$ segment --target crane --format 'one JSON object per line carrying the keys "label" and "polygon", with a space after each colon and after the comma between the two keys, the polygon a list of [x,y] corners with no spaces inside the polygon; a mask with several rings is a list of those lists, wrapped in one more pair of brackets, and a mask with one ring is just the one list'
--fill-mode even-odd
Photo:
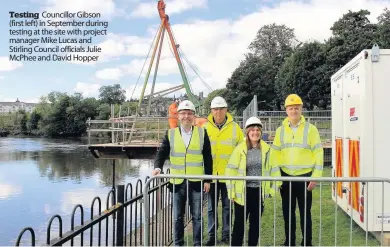
{"label": "crane", "polygon": [[[144,83],[139,100],[138,105],[138,109],[142,108],[141,107],[142,101],[146,97],[148,100],[147,115],[151,114],[150,113],[150,109],[152,97],[156,95],[162,96],[184,88],[188,97],[188,99],[194,103],[195,107],[199,110],[203,104],[202,100],[192,92],[180,55],[178,50],[179,46],[176,42],[173,34],[169,20],[169,16],[166,14],[165,9],[166,5],[164,0],[158,0],[157,7],[158,11],[161,21],[160,26],[157,32],[157,38],[153,50],[147,72],[145,78]],[[182,85],[177,86],[157,92],[154,92],[154,90],[157,74],[165,32],[169,37],[170,45],[173,51],[175,59],[177,63],[183,83]],[[153,82],[151,89],[151,93],[145,96],[145,91],[149,78],[150,74],[156,55],[157,52],[157,59],[154,73]]]}

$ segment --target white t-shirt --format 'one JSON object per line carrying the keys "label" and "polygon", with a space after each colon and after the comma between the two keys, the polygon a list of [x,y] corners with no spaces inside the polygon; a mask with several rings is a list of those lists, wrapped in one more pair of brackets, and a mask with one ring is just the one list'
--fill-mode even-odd
{"label": "white t-shirt", "polygon": [[183,140],[186,147],[187,148],[189,144],[192,134],[192,127],[191,129],[188,133],[184,130],[185,129],[181,127],[181,135]]}
{"label": "white t-shirt", "polygon": [[290,127],[293,131],[295,133],[301,123],[301,121],[299,121],[299,122],[296,126],[292,126],[291,123],[290,121],[289,124]]}
{"label": "white t-shirt", "polygon": [[[187,148],[189,144],[192,134],[192,127],[191,129],[187,134],[185,130],[183,129],[185,128],[180,127],[181,129],[181,135],[183,140],[186,147]],[[155,168],[155,170],[157,170],[161,171],[161,169],[159,168]]]}

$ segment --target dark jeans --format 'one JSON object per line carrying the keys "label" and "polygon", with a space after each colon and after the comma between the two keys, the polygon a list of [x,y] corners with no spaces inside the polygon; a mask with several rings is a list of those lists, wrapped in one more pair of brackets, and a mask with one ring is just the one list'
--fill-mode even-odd
{"label": "dark jeans", "polygon": [[[284,245],[289,245],[294,246],[296,243],[296,201],[298,201],[298,204],[300,216],[300,223],[302,235],[302,240],[301,245],[303,245],[304,243],[305,230],[306,232],[306,245],[311,247],[312,243],[312,221],[311,217],[312,195],[312,191],[307,191],[308,182],[291,182],[291,203],[290,202],[290,182],[284,181],[280,192],[282,199],[282,206],[283,214],[285,225],[285,233],[286,239]],[[306,228],[305,225],[305,194],[306,196]],[[289,222],[289,218],[290,210],[289,212],[290,203],[291,205],[291,222]],[[290,176],[282,171],[281,171],[281,176]],[[311,175],[311,173],[309,174],[300,175],[306,177]],[[289,238],[289,232],[290,230],[291,238]],[[289,240],[291,240],[290,245]]]}
{"label": "dark jeans", "polygon": [[[222,239],[229,239],[229,235],[230,233],[229,229],[230,223],[230,202],[228,197],[227,188],[225,183],[217,182],[217,193],[215,190],[215,183],[211,183],[210,190],[207,197],[208,201],[208,229],[209,239],[215,238],[215,228],[219,229],[218,228],[218,209],[216,213],[215,207],[219,208],[218,207],[219,195],[221,195],[222,207],[223,211],[222,212]],[[216,199],[215,197],[216,194]]]}
{"label": "dark jeans", "polygon": [[[184,218],[185,208],[187,196],[187,184],[185,180],[182,184],[175,186],[175,191],[171,190],[172,194],[174,191],[173,198],[173,206],[174,228],[174,246],[184,246]],[[201,246],[201,195],[202,191],[193,187],[189,184],[188,192],[189,204],[192,217],[193,231],[193,246]]]}
{"label": "dark jeans", "polygon": [[[244,219],[244,206],[234,203],[235,207],[235,215],[233,231],[232,235],[232,239],[231,246],[243,246],[243,240],[246,220],[249,214],[249,233],[246,239],[248,239],[248,246],[257,246],[258,242],[260,225],[260,188],[256,188],[246,187],[246,216]],[[262,198],[261,215],[263,215],[264,209],[264,202]]]}

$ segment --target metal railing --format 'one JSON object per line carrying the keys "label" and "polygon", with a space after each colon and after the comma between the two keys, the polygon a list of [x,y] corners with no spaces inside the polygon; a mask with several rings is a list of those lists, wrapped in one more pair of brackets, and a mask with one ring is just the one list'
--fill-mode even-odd
{"label": "metal railing", "polygon": [[[158,144],[161,140],[167,129],[169,129],[168,117],[150,116],[124,116],[119,112],[118,116],[114,116],[114,110],[111,105],[111,118],[107,120],[92,120],[90,119],[86,120],[89,144],[100,144],[96,141],[102,141],[106,144],[108,138],[111,138],[111,143],[121,146],[125,146],[134,143],[151,143]],[[266,136],[266,140],[272,142],[276,129],[281,126],[282,122],[286,117],[286,111],[258,111],[258,105],[259,103],[256,94],[243,112],[242,116],[234,116],[234,120],[243,128],[246,121],[249,117],[256,116],[260,118],[263,123],[263,131]],[[303,111],[306,120],[316,126],[319,131],[322,140],[324,144],[330,145],[332,129],[332,119],[330,110],[318,110],[316,111]]]}
{"label": "metal railing", "polygon": [[[153,117],[125,116],[123,117],[110,118],[109,120],[92,120],[90,119],[86,120],[88,136],[88,145],[99,144],[99,141],[103,141],[103,143],[107,143],[107,140],[111,137],[110,143],[121,146],[125,146],[131,144],[148,143],[152,143],[156,144],[160,143],[162,139],[169,127],[168,117]],[[239,124],[243,124],[240,116],[234,118]]]}
{"label": "metal railing", "polygon": [[[260,118],[263,124],[263,132],[267,135],[266,139],[269,141],[272,141],[275,134],[277,128],[281,125],[283,121],[287,116],[285,111],[258,111],[258,102],[256,94],[252,100],[244,110],[242,120],[244,124],[249,117],[256,116]],[[304,110],[302,113],[306,120],[307,121],[317,127],[322,140],[324,145],[325,144],[331,145],[330,144],[332,136],[332,117],[331,110],[316,110],[310,111]]]}
{"label": "metal railing", "polygon": [[[385,196],[390,188],[390,179],[384,178],[334,178],[330,177],[316,178],[292,177],[245,177],[211,176],[175,176],[167,174],[145,179],[145,183],[140,179],[136,182],[134,191],[133,184],[119,185],[116,189],[109,192],[106,199],[106,209],[102,210],[102,198],[96,197],[92,200],[90,216],[88,220],[84,217],[85,213],[84,207],[79,204],[74,207],[71,219],[70,230],[64,233],[63,218],[59,215],[52,216],[48,224],[45,243],[38,243],[36,232],[30,227],[23,228],[16,241],[16,246],[29,244],[33,246],[38,245],[77,245],[150,246],[172,245],[174,229],[173,208],[174,193],[170,193],[168,187],[168,178],[231,180],[282,181],[289,183],[300,181],[306,182],[315,181],[319,183],[312,196],[317,199],[316,203],[313,199],[312,217],[313,223],[313,245],[315,240],[320,246],[333,244],[337,246],[348,245],[373,245],[384,244],[385,238],[384,231],[390,231],[390,222],[386,212],[390,212],[390,203],[385,204]],[[265,214],[259,218],[260,229],[259,245],[280,245],[279,239],[283,231],[283,220],[281,215],[280,200],[275,187],[276,197],[265,199]],[[189,226],[191,219],[188,201],[186,202],[185,224],[187,244],[191,242],[191,234]],[[354,183],[360,183],[363,187],[357,199],[354,195]],[[202,204],[202,222],[208,221],[207,211]],[[53,236],[53,222],[58,222],[58,232]],[[206,239],[207,234],[206,227],[202,227],[202,240]],[[342,185],[342,195],[337,195],[338,184]],[[29,232],[30,241],[22,241],[27,232]],[[371,231],[376,232],[379,243],[371,235]],[[230,226],[229,243],[231,243],[232,223]],[[359,210],[354,210],[354,203],[356,199]],[[244,230],[244,241],[248,238],[248,234]],[[232,200],[230,202],[230,209],[234,208]],[[207,195],[202,192],[203,202]],[[230,222],[234,222],[234,217],[232,213]],[[75,211],[79,211],[78,218]],[[379,217],[379,221],[373,217]]]}
{"label": "metal railing", "polygon": [[169,127],[167,117],[145,117],[128,116],[124,117],[111,118],[108,120],[95,120],[87,119],[87,128],[89,143],[90,146],[92,143],[100,138],[106,139],[111,137],[111,143],[113,143],[124,146],[133,143],[143,143],[147,142],[152,143],[158,143]]}
{"label": "metal railing", "polygon": [[[243,177],[221,176],[159,175],[148,180],[144,189],[144,194],[148,194],[148,184],[163,179],[185,179],[188,189],[188,179],[208,180],[222,180],[269,181],[273,183],[280,181],[290,186],[298,182],[305,182],[305,192],[309,182],[319,182],[316,189],[312,192],[313,204],[311,211],[313,226],[313,245],[325,246],[330,245],[340,246],[373,245],[383,245],[385,240],[384,231],[390,231],[390,220],[387,220],[387,214],[390,210],[390,203],[385,205],[385,196],[390,189],[390,178],[370,178],[346,177],[342,178],[326,177],[317,178],[305,177],[265,177],[251,176]],[[280,198],[278,194],[279,189],[274,187],[275,197],[264,199],[265,205],[264,215],[261,214],[257,222],[259,226],[259,232],[258,245],[284,245],[280,241],[284,240],[284,227]],[[150,215],[144,214],[144,220],[145,224],[144,245],[148,247],[151,243],[147,237],[152,232],[148,226],[151,219]],[[208,219],[202,210],[201,225],[201,244],[205,244],[208,235],[203,225]],[[230,216],[229,235],[229,245],[232,245],[232,224],[234,215],[233,212]],[[336,188],[338,184],[348,185],[341,196],[337,194]],[[186,231],[186,245],[192,245],[192,232]],[[244,223],[244,246],[249,237],[247,231],[247,224]],[[364,186],[362,191],[354,191],[354,184],[360,184]],[[150,204],[145,200],[144,212],[149,212]],[[234,202],[230,200],[229,212],[232,212]],[[297,227],[297,236],[296,240],[300,239],[299,227]],[[307,219],[307,214],[297,216],[297,220],[302,217]],[[290,204],[288,214],[290,220],[292,209]],[[289,200],[292,200],[292,193],[289,189]],[[248,199],[244,206],[244,210],[246,213]],[[375,215],[382,219],[379,223]],[[287,232],[291,237],[291,227]],[[307,193],[305,193],[305,203],[307,199]],[[304,212],[308,212],[305,204]],[[357,211],[354,204],[358,204]],[[303,220],[305,225],[309,221]],[[304,230],[304,237],[308,233]],[[187,202],[186,211],[189,211]],[[309,244],[303,241],[303,245]],[[376,238],[371,233],[376,234]],[[215,235],[217,241],[217,234]]]}
{"label": "metal railing", "polygon": [[[90,217],[87,217],[85,208],[81,204],[75,205],[71,217],[70,229],[65,233],[64,220],[60,215],[56,214],[50,218],[46,231],[46,239],[44,243],[38,242],[37,234],[32,227],[27,227],[22,229],[16,241],[15,245],[47,245],[54,246],[66,244],[79,246],[88,245],[93,246],[97,245],[128,246],[140,246],[144,245],[144,229],[145,225],[143,221],[145,215],[151,216],[148,222],[150,228],[154,230],[148,239],[148,245],[170,245],[172,242],[172,212],[171,197],[168,187],[168,181],[163,179],[158,181],[154,180],[149,183],[146,183],[150,177],[146,177],[145,183],[140,179],[136,182],[135,188],[131,182],[126,185],[119,185],[114,189],[109,192],[106,198],[106,208],[102,210],[103,201],[100,197],[96,197],[91,201]],[[149,203],[148,211],[146,214],[141,205],[145,202]],[[144,186],[148,186],[148,195],[145,197],[143,193]],[[186,225],[190,222],[191,218],[188,213],[185,218]],[[156,222],[164,222],[160,225],[158,235]],[[26,239],[26,231],[30,233],[30,240]],[[58,230],[52,225],[57,221]],[[57,230],[57,234],[53,235]]]}
{"label": "metal railing", "polygon": [[[303,111],[302,113],[306,120],[308,122],[316,126],[318,130],[323,143],[327,143],[331,142],[332,132],[332,122],[331,111],[325,110],[320,110],[316,111]],[[281,125],[283,121],[287,116],[285,111],[258,111],[257,116],[262,120],[263,124],[263,131],[268,134],[271,141],[274,136],[277,128]]]}
{"label": "metal railing", "polygon": [[245,124],[246,120],[251,117],[253,116],[257,116],[258,108],[257,96],[255,95],[254,94],[253,98],[246,108],[244,109],[243,114],[243,124]]}

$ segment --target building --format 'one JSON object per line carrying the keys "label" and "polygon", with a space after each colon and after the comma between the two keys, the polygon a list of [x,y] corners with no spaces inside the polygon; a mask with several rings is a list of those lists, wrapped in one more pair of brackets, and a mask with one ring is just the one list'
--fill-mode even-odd
{"label": "building", "polygon": [[17,99],[15,102],[0,102],[0,114],[4,114],[16,112],[19,110],[24,110],[27,112],[31,113],[35,108],[37,104],[38,103],[30,103],[22,102]]}

